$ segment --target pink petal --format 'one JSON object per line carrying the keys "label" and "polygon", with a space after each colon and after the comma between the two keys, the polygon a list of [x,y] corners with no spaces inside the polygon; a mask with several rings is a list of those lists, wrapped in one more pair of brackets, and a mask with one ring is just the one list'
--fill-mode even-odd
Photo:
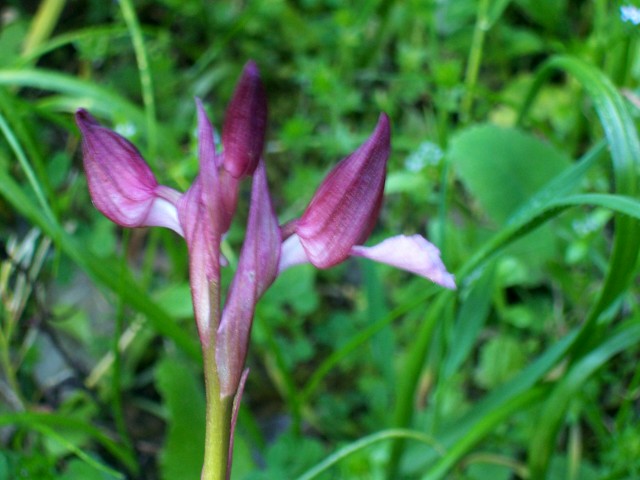
{"label": "pink petal", "polygon": [[182,196],[178,204],[178,217],[185,235],[189,251],[190,281],[195,317],[202,343],[206,346],[212,342],[220,320],[220,302],[219,295],[220,273],[220,247],[223,225],[225,221],[220,194],[220,186],[213,135],[213,129],[200,103],[197,101],[198,113],[198,132],[200,173],[187,192]]}
{"label": "pink petal", "polygon": [[219,298],[211,296],[212,291],[219,291],[220,277],[220,237],[209,222],[205,220],[208,214],[203,198],[201,177],[198,177],[180,200],[178,207],[178,214],[185,236],[189,252],[189,270],[191,291],[195,318],[202,345],[206,346],[212,343],[219,319]]}
{"label": "pink petal", "polygon": [[354,255],[364,257],[400,268],[424,277],[438,284],[450,289],[456,289],[454,278],[446,269],[441,259],[439,250],[422,236],[418,235],[407,236],[401,235],[395,237],[391,237],[372,247],[354,246],[350,252]]}
{"label": "pink petal", "polygon": [[227,110],[222,135],[222,141],[224,148],[224,168],[235,178],[252,175],[262,154],[264,146],[267,120],[267,104],[266,95],[260,77],[259,71],[254,61],[249,61],[244,67],[243,72]]}
{"label": "pink petal", "polygon": [[259,298],[275,279],[278,271],[281,238],[279,226],[272,205],[268,189],[264,163],[260,161],[254,175],[249,216],[245,240],[242,248],[237,271],[234,277],[223,313],[216,340],[216,356],[222,397],[234,395],[237,391],[245,361],[255,306]]}
{"label": "pink petal", "polygon": [[99,124],[86,110],[81,109],[76,112],[76,121],[83,137],[83,161],[92,200],[97,209],[113,222],[125,227],[162,226],[170,228],[181,235],[181,229],[177,219],[175,202],[180,195],[165,198],[158,191],[165,187],[158,186],[155,176],[134,145],[121,136]]}
{"label": "pink petal", "polygon": [[296,231],[311,263],[319,268],[328,268],[345,260],[354,245],[364,242],[369,235],[377,219],[381,205],[386,173],[386,165],[390,149],[390,127],[388,117],[382,114],[374,131],[367,141],[354,152],[339,163],[327,176],[318,189],[304,213],[297,223]]}
{"label": "pink petal", "polygon": [[[239,179],[234,177],[225,168],[219,168],[223,165],[222,155],[215,153],[215,144],[213,132],[213,128],[199,99],[196,100],[198,115],[198,128],[199,150],[200,167],[201,171],[210,171],[214,168],[216,169],[217,179],[215,180],[218,199],[215,201],[219,204],[215,208],[217,218],[215,221],[219,223],[220,232],[227,232],[229,228],[236,210],[239,185]],[[210,185],[214,182],[211,180],[205,180],[205,184]],[[207,192],[211,191],[212,186],[207,188]]]}
{"label": "pink petal", "polygon": [[278,270],[279,273],[290,267],[301,264],[308,263],[309,260],[298,235],[294,234],[285,240],[282,245],[279,265]]}

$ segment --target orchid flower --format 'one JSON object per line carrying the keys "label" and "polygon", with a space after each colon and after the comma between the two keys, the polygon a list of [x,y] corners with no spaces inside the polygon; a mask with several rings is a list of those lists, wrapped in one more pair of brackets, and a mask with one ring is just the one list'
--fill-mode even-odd
{"label": "orchid flower", "polygon": [[366,247],[361,245],[370,235],[381,209],[386,173],[386,165],[390,149],[390,127],[388,117],[382,114],[373,133],[357,150],[337,164],[322,182],[302,216],[283,227],[284,243],[279,267],[281,271],[293,265],[309,262],[318,268],[328,268],[344,261],[350,256],[360,256],[397,267],[424,277],[447,288],[455,288],[454,278],[447,271],[440,258],[440,251],[420,235],[390,237],[374,247]]}
{"label": "orchid flower", "polygon": [[[83,162],[93,203],[107,218],[124,227],[162,226],[171,229],[185,239],[189,255],[189,275],[195,318],[202,347],[207,402],[205,458],[201,479],[226,479],[230,476],[234,429],[246,374],[244,367],[256,304],[281,271],[293,265],[308,262],[319,268],[329,268],[353,256],[365,257],[413,272],[448,288],[455,288],[453,276],[444,268],[438,249],[420,235],[391,237],[374,246],[363,246],[376,223],[382,203],[391,133],[388,117],[382,114],[373,133],[357,150],[337,164],[321,184],[300,218],[280,227],[272,205],[262,153],[264,147],[267,116],[266,97],[256,64],[247,62],[226,113],[222,131],[222,151],[216,151],[213,128],[201,103],[197,99],[199,173],[187,191],[182,193],[160,184],[135,146],[121,136],[101,125],[86,110],[78,110],[76,120],[83,137]],[[236,210],[240,181],[253,175],[247,229],[236,272],[223,307],[220,276],[221,267],[225,265],[220,249],[223,236],[229,228]]]}

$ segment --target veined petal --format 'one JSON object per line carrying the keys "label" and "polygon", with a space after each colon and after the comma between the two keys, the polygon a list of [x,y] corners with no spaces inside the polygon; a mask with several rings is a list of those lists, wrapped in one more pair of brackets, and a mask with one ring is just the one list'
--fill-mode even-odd
{"label": "veined petal", "polygon": [[222,133],[222,141],[224,149],[224,168],[235,178],[252,175],[262,154],[264,146],[267,120],[267,101],[257,65],[253,61],[249,61],[245,66],[231,101],[228,106]]}
{"label": "veined petal", "polygon": [[[199,161],[205,187],[206,202],[211,205],[209,210],[217,217],[210,220],[217,222],[221,233],[227,232],[235,213],[237,203],[239,180],[233,176],[224,168],[220,168],[222,164],[222,155],[217,154],[215,150],[214,131],[200,100],[196,99],[198,118]],[[216,178],[211,177],[215,173]]]}
{"label": "veined petal", "polygon": [[151,170],[134,145],[121,136],[99,124],[86,110],[81,109],[76,112],[76,122],[82,133],[83,161],[92,200],[97,209],[113,222],[125,227],[164,226],[182,234],[180,227],[176,220],[176,202],[180,194],[165,197],[161,190],[169,187],[160,187]]}
{"label": "veined petal", "polygon": [[319,268],[327,268],[346,260],[352,247],[365,241],[376,222],[381,205],[386,173],[386,165],[390,149],[390,127],[388,117],[382,114],[372,135],[354,152],[339,163],[327,176],[314,195],[309,205],[297,223],[296,231],[311,263]]}
{"label": "veined petal", "polygon": [[213,135],[213,129],[200,102],[197,100],[198,120],[199,161],[200,167],[199,175],[178,203],[178,216],[189,250],[189,262],[190,282],[196,322],[203,345],[208,345],[212,342],[220,320],[220,301],[219,297],[220,281],[220,246],[224,216],[220,196],[220,186]]}
{"label": "veined petal", "polygon": [[354,246],[351,250],[352,255],[364,257],[400,268],[424,277],[438,284],[450,289],[456,289],[454,276],[447,271],[441,259],[439,250],[422,236],[418,235],[407,236],[402,235],[389,238],[372,247]]}
{"label": "veined petal", "polygon": [[244,365],[255,308],[257,301],[277,276],[280,251],[281,235],[269,194],[264,163],[260,161],[254,175],[250,209],[246,235],[239,261],[238,268],[229,291],[228,301],[224,308],[216,339],[216,358],[219,374],[221,397],[234,395],[238,388]]}
{"label": "veined petal", "polygon": [[208,214],[206,205],[203,199],[201,176],[199,176],[180,200],[178,204],[178,216],[184,232],[189,252],[189,266],[190,284],[195,317],[200,338],[203,345],[209,345],[213,341],[215,330],[219,321],[220,247],[220,239],[210,223],[206,219]]}

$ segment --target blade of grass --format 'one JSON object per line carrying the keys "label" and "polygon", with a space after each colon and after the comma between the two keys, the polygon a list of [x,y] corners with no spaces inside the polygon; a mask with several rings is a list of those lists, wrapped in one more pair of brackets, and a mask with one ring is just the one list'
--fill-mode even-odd
{"label": "blade of grass", "polygon": [[[504,248],[572,205],[588,205],[590,201],[596,201],[596,198],[576,198],[573,202],[569,199],[563,203],[558,199],[576,187],[588,169],[597,162],[604,152],[604,144],[599,144],[584,156],[577,164],[544,187],[515,215],[513,220],[489,241],[464,265],[456,276],[461,283],[475,276],[475,272],[489,261]],[[419,375],[421,364],[414,360],[413,368],[403,368],[401,381],[405,386],[399,389],[401,393],[398,397],[394,419],[394,427],[405,427],[410,424],[412,409],[412,401]],[[401,442],[395,442],[390,458],[387,478],[394,478],[403,452]],[[415,343],[412,347],[411,358],[425,358],[429,343]],[[448,301],[454,301],[452,295]],[[631,204],[624,207],[631,209]],[[445,306],[438,304],[441,309]]]}
{"label": "blade of grass", "polygon": [[186,332],[138,286],[130,274],[121,276],[117,273],[112,264],[91,254],[86,248],[70,235],[57,223],[50,220],[4,169],[0,167],[0,195],[22,215],[39,228],[54,241],[57,247],[68,256],[98,284],[103,286],[116,294],[122,292],[124,302],[146,316],[155,330],[170,339],[182,350],[196,361],[201,361],[201,354],[199,346],[195,339]]}
{"label": "blade of grass", "polygon": [[149,155],[151,158],[155,158],[158,150],[156,116],[156,112],[152,79],[148,57],[140,25],[133,6],[130,0],[120,0],[121,11],[131,35],[139,73],[143,102],[145,106],[147,131],[148,135]]}
{"label": "blade of grass", "polygon": [[41,433],[57,442],[87,465],[101,473],[106,474],[117,479],[124,479],[125,475],[101,463],[86,453],[80,448],[52,429],[42,424],[32,424],[33,428]]}
{"label": "blade of grass", "polygon": [[[114,328],[111,347],[111,351],[113,358],[113,364],[111,380],[111,401],[112,413],[117,431],[122,442],[130,448],[133,444],[127,428],[122,400],[122,375],[123,377],[120,343],[124,331],[125,313],[125,306],[122,300],[124,298],[123,289],[126,282],[121,279],[126,277],[128,269],[127,255],[122,255],[118,266],[119,274],[121,278],[119,282],[120,287],[117,293],[117,302],[115,316]],[[129,243],[131,234],[129,228],[123,233],[122,248],[124,252],[128,251]]]}
{"label": "blade of grass", "polygon": [[437,292],[433,289],[428,289],[425,294],[396,308],[354,336],[339,349],[334,351],[324,360],[320,364],[313,373],[303,388],[300,394],[300,400],[303,405],[309,402],[324,378],[328,375],[335,366],[339,364],[342,360],[368,342],[371,338],[382,330],[391,323],[424,303]]}
{"label": "blade of grass", "polygon": [[462,280],[468,277],[474,277],[476,270],[483,267],[495,254],[522,235],[528,232],[527,228],[536,228],[531,225],[527,227],[535,217],[540,216],[546,205],[576,189],[589,169],[595,165],[606,153],[606,145],[603,140],[590,150],[574,165],[551,181],[536,194],[519,210],[508,220],[507,225],[481,246],[476,252],[464,265],[456,275],[458,279]]}
{"label": "blade of grass", "polygon": [[[527,390],[533,388],[536,382],[564,357],[568,354],[579,338],[578,330],[565,337],[541,356],[532,364],[521,372],[516,378],[490,394],[483,400],[477,403],[475,408],[460,421],[456,426],[446,429],[446,434],[439,440],[447,447],[463,440],[469,449],[473,443],[466,443],[464,437],[481,423],[484,417],[493,415],[495,411],[505,409],[505,403],[511,401],[515,395],[525,395]],[[529,213],[528,222],[524,224],[519,222],[516,226],[521,228],[510,229],[511,236],[502,238],[504,244],[495,247],[500,249],[559,213],[572,206],[597,206],[610,209],[615,212],[633,218],[640,219],[640,201],[633,198],[623,197],[619,195],[603,194],[581,194],[558,199]],[[441,478],[454,463],[454,459],[450,458],[445,466],[436,466],[434,471],[437,475],[432,472],[433,478]],[[464,454],[466,450],[456,447],[456,455],[458,459]]]}
{"label": "blade of grass", "polygon": [[[432,339],[435,326],[447,313],[446,309],[452,304],[455,297],[455,292],[447,291],[440,294],[429,308],[424,320],[421,324],[404,362],[398,380],[396,405],[393,416],[392,425],[397,428],[403,428],[411,423],[415,394],[420,376],[423,369],[427,351]],[[399,465],[404,449],[404,442],[401,438],[392,443],[389,462],[387,468],[387,479],[397,478]]]}
{"label": "blade of grass", "polygon": [[443,362],[440,375],[445,381],[455,373],[471,353],[473,346],[485,323],[491,306],[492,294],[494,287],[494,268],[490,265],[482,275],[474,282],[459,309],[453,329],[449,336],[449,344],[448,353]]}
{"label": "blade of grass", "polygon": [[72,418],[67,415],[60,415],[52,413],[30,412],[16,412],[0,414],[0,426],[12,425],[23,427],[39,431],[43,429],[65,429],[75,431],[91,437],[102,446],[131,472],[138,473],[138,465],[134,456],[131,452],[111,439],[111,438],[99,429],[88,423]]}
{"label": "blade of grass", "polygon": [[50,183],[43,156],[41,153],[41,145],[36,144],[32,136],[28,127],[28,120],[25,120],[25,110],[29,107],[22,105],[17,98],[8,94],[4,88],[0,88],[0,112],[3,112],[7,123],[12,131],[17,143],[23,147],[25,157],[31,159],[33,167],[32,169],[37,179],[43,195],[52,206],[52,211],[56,213],[56,205],[52,204],[55,200]]}
{"label": "blade of grass", "polygon": [[88,40],[97,40],[103,37],[111,39],[115,39],[126,36],[129,32],[126,28],[119,26],[100,26],[96,27],[90,27],[59,35],[52,38],[29,50],[29,52],[23,52],[21,57],[15,59],[14,64],[15,68],[26,67],[42,56],[64,46]]}
{"label": "blade of grass", "polygon": [[49,222],[55,222],[55,217],[46,199],[45,193],[24,152],[14,133],[7,123],[1,112],[0,114],[0,130],[6,139],[26,177],[28,182],[36,197],[41,209]]}
{"label": "blade of grass", "polygon": [[145,117],[143,113],[138,107],[109,90],[89,81],[81,80],[68,75],[43,69],[2,69],[0,73],[0,85],[35,88],[45,91],[53,91],[68,94],[78,98],[78,104],[90,109],[101,116],[107,116],[113,120],[122,117],[128,118],[132,123],[144,125]]}
{"label": "blade of grass", "polygon": [[465,87],[465,91],[464,96],[461,102],[460,111],[461,119],[463,123],[467,123],[471,117],[472,110],[478,76],[482,59],[484,43],[487,33],[490,27],[490,20],[489,16],[490,10],[490,4],[489,0],[479,0],[477,8],[477,16],[468,57],[464,83]]}
{"label": "blade of grass", "polygon": [[[535,386],[568,352],[578,333],[577,330],[571,332],[544,352],[512,379],[492,391],[474,405],[472,409],[452,424],[445,425],[441,428],[442,434],[437,437],[439,441],[447,450],[447,454],[434,464],[428,475],[429,480],[434,480],[443,477],[451,467],[467,453],[475,444],[492,431],[492,427],[520,409],[517,405],[525,406],[529,400],[534,403],[538,397],[530,392],[539,391]],[[500,412],[506,412],[510,410],[509,405],[514,409],[502,417]],[[527,395],[533,395],[532,399]]]}
{"label": "blade of grass", "polygon": [[43,0],[40,5],[27,33],[23,46],[23,54],[28,55],[51,35],[59,19],[61,13],[66,3],[66,0]]}
{"label": "blade of grass", "polygon": [[[574,367],[584,366],[584,373],[570,374],[560,383],[544,406],[544,411],[553,413],[538,425],[536,437],[543,440],[549,445],[553,444],[569,404],[565,391],[573,389],[564,385],[579,383],[590,374],[590,359],[606,345],[610,345],[606,331],[608,321],[599,323],[600,317],[631,284],[638,259],[638,243],[640,239],[640,224],[629,211],[627,216],[616,215],[614,221],[615,226],[612,250],[603,286],[590,310],[574,345],[572,358]],[[636,197],[638,190],[638,170],[640,166],[640,143],[635,125],[624,101],[610,80],[595,67],[572,57],[561,56],[550,59],[539,71],[524,103],[519,119],[521,123],[542,85],[555,70],[564,71],[576,78],[591,98],[599,118],[610,148],[615,182],[615,191],[628,198],[609,199],[607,203],[633,203],[630,197]],[[550,447],[531,444],[530,449],[529,465],[535,478],[545,478],[551,455]]]}
{"label": "blade of grass", "polygon": [[[640,167],[640,143],[635,125],[623,99],[609,79],[595,67],[571,56],[557,56],[546,62],[538,72],[533,85],[523,104],[518,121],[521,124],[542,86],[554,71],[559,70],[564,71],[576,78],[587,92],[593,103],[608,142],[612,160],[616,192],[633,198],[638,192],[638,171]],[[638,250],[637,246],[640,241],[640,224],[634,219],[627,217],[616,217],[612,251],[603,287],[585,323],[580,343],[588,344],[587,340],[597,332],[596,323],[599,316],[626,288],[630,283],[638,257]]]}
{"label": "blade of grass", "polygon": [[[436,480],[442,478],[460,458],[484,437],[495,430],[496,426],[512,415],[538,403],[547,393],[549,389],[542,387],[531,388],[503,403],[499,409],[493,409],[478,419],[475,425],[457,442],[452,447],[448,449],[446,453],[424,477],[424,480]],[[533,476],[530,478],[541,478]]]}
{"label": "blade of grass", "polygon": [[357,452],[374,444],[389,440],[398,439],[405,439],[414,440],[425,444],[436,450],[441,456],[443,453],[442,449],[438,444],[436,440],[420,432],[402,429],[388,429],[359,439],[341,448],[314,467],[295,479],[298,480],[311,480],[326,472],[332,467],[344,459]]}
{"label": "blade of grass", "polygon": [[613,356],[640,342],[640,324],[637,318],[627,322],[616,329],[613,335],[580,359],[559,382],[546,402],[540,415],[540,422],[537,423],[530,441],[529,452],[529,467],[531,478],[546,478],[547,469],[552,456],[556,438],[566,411],[572,400],[579,396],[579,392],[589,378]]}

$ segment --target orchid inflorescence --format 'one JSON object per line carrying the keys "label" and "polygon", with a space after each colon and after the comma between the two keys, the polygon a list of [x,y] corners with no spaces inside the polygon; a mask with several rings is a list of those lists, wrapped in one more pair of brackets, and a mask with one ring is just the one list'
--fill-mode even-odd
{"label": "orchid inflorescence", "polygon": [[[85,110],[77,110],[76,120],[83,137],[83,160],[92,201],[98,210],[115,223],[124,227],[160,226],[170,228],[186,240],[189,254],[190,283],[195,317],[204,356],[207,403],[220,406],[207,409],[207,442],[223,442],[219,452],[227,452],[224,460],[207,458],[210,447],[205,445],[205,462],[202,478],[223,478],[229,475],[234,423],[244,381],[244,367],[255,308],[259,299],[282,271],[294,265],[308,262],[319,268],[329,268],[353,256],[364,257],[412,272],[448,288],[455,288],[454,280],[441,261],[439,250],[420,235],[391,237],[374,246],[363,246],[376,223],[382,203],[391,133],[388,117],[383,113],[370,137],[356,150],[337,164],[320,185],[301,217],[281,226],[274,211],[268,186],[263,153],[267,120],[267,100],[255,62],[247,62],[227,110],[221,137],[222,151],[216,149],[213,130],[201,102],[197,99],[199,174],[185,194],[160,184],[139,152],[128,140],[100,124]],[[243,178],[253,176],[247,229],[235,274],[222,309],[220,271],[226,262],[221,253],[221,242],[231,223],[237,206],[239,186]],[[223,435],[215,435],[209,428],[224,428]],[[208,418],[216,415],[223,421]]]}

